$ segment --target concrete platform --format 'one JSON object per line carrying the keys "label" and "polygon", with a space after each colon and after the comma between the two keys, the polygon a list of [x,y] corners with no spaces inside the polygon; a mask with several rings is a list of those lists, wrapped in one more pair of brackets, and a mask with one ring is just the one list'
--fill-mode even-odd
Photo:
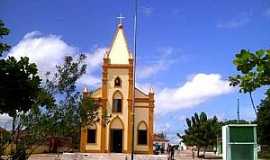
{"label": "concrete platform", "polygon": [[[129,154],[115,153],[63,153],[61,160],[130,160],[130,156]],[[150,155],[136,154],[134,159],[137,160],[167,160],[167,155]]]}

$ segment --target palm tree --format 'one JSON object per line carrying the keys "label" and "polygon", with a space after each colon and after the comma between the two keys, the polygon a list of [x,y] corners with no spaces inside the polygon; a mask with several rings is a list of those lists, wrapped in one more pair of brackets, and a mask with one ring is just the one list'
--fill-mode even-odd
{"label": "palm tree", "polygon": [[177,134],[183,141],[186,145],[195,146],[196,146],[197,150],[197,156],[199,157],[200,151],[203,147],[204,151],[203,157],[205,154],[206,149],[210,146],[214,146],[216,143],[217,138],[216,137],[220,130],[220,126],[218,122],[218,120],[216,116],[210,119],[209,120],[207,116],[203,111],[199,116],[196,112],[191,118],[187,118],[186,121],[188,128],[184,130],[184,135],[181,136],[179,133]]}

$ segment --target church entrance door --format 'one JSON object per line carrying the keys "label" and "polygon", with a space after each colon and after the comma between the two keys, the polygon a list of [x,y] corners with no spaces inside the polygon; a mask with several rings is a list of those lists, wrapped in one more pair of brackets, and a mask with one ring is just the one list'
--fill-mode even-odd
{"label": "church entrance door", "polygon": [[110,147],[111,151],[111,152],[118,153],[122,153],[123,136],[123,130],[121,129],[111,129],[110,135],[111,143]]}

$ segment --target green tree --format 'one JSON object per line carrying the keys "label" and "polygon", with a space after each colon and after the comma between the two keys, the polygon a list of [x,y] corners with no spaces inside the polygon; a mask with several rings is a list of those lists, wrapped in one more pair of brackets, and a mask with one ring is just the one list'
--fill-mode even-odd
{"label": "green tree", "polygon": [[45,106],[53,106],[55,101],[53,97],[43,88],[39,91],[38,97],[36,102],[32,105],[31,109],[26,112],[22,112],[18,117],[17,126],[16,132],[17,130],[17,137],[18,139],[16,145],[16,152],[13,156],[14,158],[12,159],[28,159],[35,149],[41,145],[47,142],[48,138],[48,119],[47,115],[41,113],[46,109]]}
{"label": "green tree", "polygon": [[[85,97],[81,99],[81,104],[79,106],[80,118],[80,122],[81,122],[79,127],[92,126],[93,124],[94,123],[100,120],[98,116],[98,110],[99,104],[95,103],[90,97]],[[110,121],[105,122],[107,123]],[[105,119],[107,118],[105,117],[104,117]],[[105,114],[106,116],[106,113]]]}
{"label": "green tree", "polygon": [[[243,93],[248,93],[254,110],[257,116],[258,132],[258,136],[260,144],[264,144],[270,142],[269,135],[266,131],[267,129],[269,132],[270,124],[270,120],[269,116],[270,110],[269,104],[270,88],[269,89],[270,81],[270,50],[259,50],[254,53],[243,49],[236,56],[233,62],[240,74],[234,75],[229,77],[232,86],[236,86],[239,87],[239,91]],[[253,101],[252,92],[259,88],[263,88],[266,89],[266,97],[262,100],[260,105],[256,106]]]}
{"label": "green tree", "polygon": [[[6,146],[6,141],[16,145],[11,156],[12,159],[27,159],[35,148],[36,147],[48,140],[49,137],[63,136],[69,136],[73,138],[73,142],[79,143],[80,131],[81,126],[91,125],[93,123],[99,120],[97,116],[98,112],[98,104],[96,104],[91,99],[87,98],[82,99],[81,93],[76,90],[76,83],[81,76],[85,73],[86,66],[83,62],[86,57],[84,55],[80,55],[78,59],[76,60],[69,56],[65,57],[63,65],[56,66],[57,72],[54,74],[47,73],[47,79],[45,79],[41,87],[41,80],[37,74],[37,68],[35,64],[29,63],[29,59],[23,56],[20,60],[16,60],[13,56],[6,59],[0,59],[0,114],[6,113],[13,118],[12,123],[12,129],[11,136],[5,133],[5,136],[1,136],[0,150]],[[9,33],[9,29],[7,29],[2,21],[0,21],[0,38],[2,38]],[[0,42],[0,56],[11,47],[7,43]]]}
{"label": "green tree", "polygon": [[[4,26],[6,25],[4,23],[1,19],[0,22],[0,39],[2,39],[9,34],[10,30]],[[7,44],[1,41],[0,42],[0,57],[1,57],[3,52],[8,51],[10,48],[11,47]]]}
{"label": "green tree", "polygon": [[217,136],[220,131],[220,125],[216,116],[212,118],[208,119],[206,114],[203,111],[199,116],[196,112],[190,119],[188,117],[186,120],[187,126],[188,128],[184,130],[184,135],[182,135],[178,134],[178,135],[186,145],[195,146],[196,146],[197,150],[197,155],[199,158],[201,149],[203,149],[204,152],[203,157],[205,154],[206,149],[210,146],[215,146],[217,142]]}
{"label": "green tree", "polygon": [[38,95],[41,89],[40,84],[41,80],[37,74],[37,66],[33,63],[29,63],[29,58],[23,56],[18,62],[14,57],[10,57],[7,59],[1,59],[0,62],[0,113],[7,113],[11,117],[16,118],[17,112],[25,112],[29,110],[34,103],[36,103]]}
{"label": "green tree", "polygon": [[[72,142],[74,147],[79,147],[79,145],[81,126],[86,125],[90,125],[95,121],[97,121],[97,105],[90,99],[83,99],[80,92],[76,90],[76,84],[80,77],[84,74],[86,69],[86,65],[84,61],[86,57],[82,53],[78,59],[74,59],[70,56],[65,57],[64,64],[56,66],[57,71],[55,74],[47,73],[47,77],[44,88],[56,99],[56,103],[52,106],[47,107],[46,112],[42,112],[48,117],[48,133],[52,138],[61,137],[72,137]],[[57,144],[52,144],[50,151],[55,153],[57,150]]]}
{"label": "green tree", "polygon": [[[11,133],[8,131],[2,132],[0,145],[0,157],[4,150],[8,145],[10,143],[15,145],[16,147],[12,147],[12,152],[11,159],[27,159],[29,154],[25,151],[30,148],[32,144],[40,141],[39,135],[43,135],[42,134],[34,132],[35,128],[40,127],[32,124],[29,128],[26,123],[26,117],[31,115],[31,111],[35,107],[41,107],[47,104],[52,100],[49,94],[47,94],[46,90],[42,89],[40,85],[41,84],[41,80],[37,74],[38,72],[37,67],[34,63],[30,63],[28,57],[23,57],[19,60],[17,60],[13,57],[8,57],[5,59],[0,59],[0,114],[7,113],[12,119],[12,129]],[[9,34],[9,29],[5,27],[3,22],[0,20],[0,39]],[[3,52],[8,51],[10,47],[8,44],[1,42],[0,45],[0,56]]]}
{"label": "green tree", "polygon": [[257,119],[258,129],[258,140],[260,144],[266,145],[270,145],[270,133],[269,135],[270,127],[270,93],[267,93],[267,97],[263,100],[261,102],[258,108],[258,115]]}
{"label": "green tree", "polygon": [[14,57],[10,57],[7,59],[1,59],[0,62],[0,113],[7,113],[12,119],[12,134],[11,141],[13,144],[17,144],[18,140],[17,132],[20,127],[19,118],[22,113],[25,113],[31,109],[32,105],[36,103],[37,101],[40,90],[41,90],[40,85],[41,80],[37,74],[37,69],[35,64],[29,63],[29,59],[26,57],[21,58],[18,62]]}

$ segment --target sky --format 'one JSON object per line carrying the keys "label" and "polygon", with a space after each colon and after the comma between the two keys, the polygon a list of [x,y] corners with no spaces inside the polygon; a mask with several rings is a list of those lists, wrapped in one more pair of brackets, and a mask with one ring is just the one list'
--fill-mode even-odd
{"label": "sky", "polygon": [[[220,120],[237,119],[236,110],[237,98],[240,98],[240,118],[254,121],[255,117],[248,95],[238,93],[238,89],[230,87],[227,80],[229,75],[238,74],[232,62],[234,55],[242,49],[253,51],[260,49],[269,49],[270,43],[270,0],[206,0],[202,1],[190,0],[151,1],[147,0],[138,0],[137,64],[136,81],[138,87],[147,92],[151,86],[155,91],[155,132],[164,131],[173,142],[177,132],[182,133],[186,126],[185,119],[192,116],[196,112],[206,112],[209,117],[216,115]],[[125,0],[109,1],[101,0],[75,1],[59,0],[55,1],[39,0],[26,1],[2,0],[0,7],[0,17],[11,30],[10,35],[3,40],[14,46],[5,56],[28,56],[32,62],[37,63],[41,77],[48,71],[55,71],[55,64],[61,64],[64,56],[69,55],[76,57],[80,52],[87,55],[86,63],[88,64],[87,74],[78,81],[78,91],[83,88],[96,89],[100,84],[102,58],[106,49],[110,47],[116,27],[119,22],[117,18],[121,13],[124,18],[123,23],[130,50],[133,50],[133,28],[135,4],[134,0]],[[261,89],[254,94],[256,104],[259,104],[265,90]],[[1,124],[9,118],[5,115],[0,115]]]}

